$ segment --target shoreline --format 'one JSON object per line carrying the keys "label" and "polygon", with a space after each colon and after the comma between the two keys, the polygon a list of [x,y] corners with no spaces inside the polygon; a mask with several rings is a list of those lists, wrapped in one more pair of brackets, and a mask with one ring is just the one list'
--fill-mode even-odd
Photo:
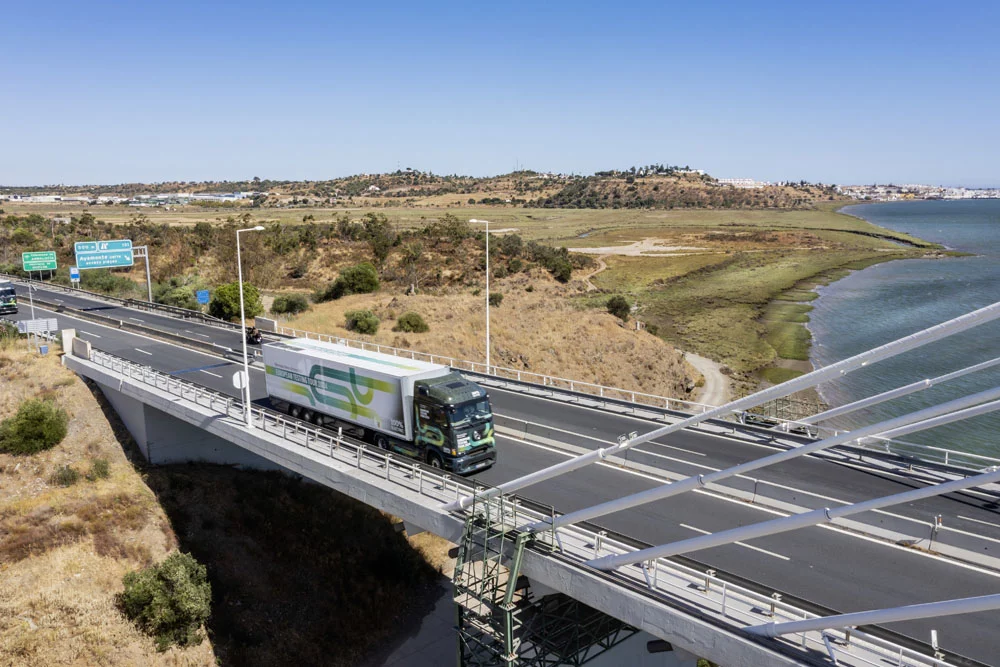
{"label": "shoreline", "polygon": [[[970,254],[939,244],[917,239],[927,245],[910,244],[904,252],[910,256],[893,256],[882,259],[874,258],[858,267],[848,266],[853,262],[818,273],[814,276],[799,282],[775,296],[765,307],[765,311],[786,306],[801,306],[803,321],[780,321],[784,325],[791,324],[804,330],[806,340],[805,351],[806,359],[784,358],[775,350],[777,356],[772,362],[755,371],[758,390],[810,372],[816,369],[812,352],[816,337],[810,326],[811,318],[808,314],[813,308],[811,303],[822,297],[822,289],[830,286],[848,276],[873,266],[899,260],[918,259],[938,259],[949,256]],[[829,404],[818,387],[794,393],[789,398],[819,404],[824,410]],[[856,214],[843,211],[849,206],[865,205],[891,202],[853,202],[836,208],[834,213],[860,219],[873,226],[890,233],[885,236],[885,240],[895,240],[890,235],[893,231]],[[808,297],[804,299],[788,299],[788,295],[798,293]],[[767,336],[778,327],[767,324]],[[766,373],[770,369],[785,369],[785,373],[777,372]],[[771,375],[771,379],[776,381],[769,380],[765,375]],[[922,251],[919,255],[915,251]]]}

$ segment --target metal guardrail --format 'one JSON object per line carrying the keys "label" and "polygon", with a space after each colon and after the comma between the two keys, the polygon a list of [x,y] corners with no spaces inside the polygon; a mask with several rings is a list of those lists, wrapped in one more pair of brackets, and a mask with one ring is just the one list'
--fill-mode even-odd
{"label": "metal guardrail", "polygon": [[[587,571],[642,592],[649,600],[686,610],[736,633],[763,620],[801,620],[819,616],[798,606],[782,601],[779,594],[766,595],[727,580],[713,570],[701,571],[672,559],[658,559],[608,573],[587,568]],[[483,486],[439,471],[348,438],[262,408],[251,406],[250,413],[254,427],[295,447],[302,448],[355,468],[359,474],[373,475],[420,495],[434,508],[475,491]],[[840,665],[896,665],[900,667],[945,667],[951,663],[869,633],[851,629],[812,631],[762,641],[811,663],[827,664],[825,655]],[[98,350],[92,350],[90,361],[131,380],[137,381],[242,423],[245,417],[244,406],[239,400]],[[639,547],[608,536],[606,532],[579,524],[543,533],[541,538],[561,558],[577,567],[596,556],[634,552]],[[550,519],[555,513],[542,513],[524,505],[532,503],[507,496],[489,501],[512,509],[505,526],[514,531],[529,523]]]}

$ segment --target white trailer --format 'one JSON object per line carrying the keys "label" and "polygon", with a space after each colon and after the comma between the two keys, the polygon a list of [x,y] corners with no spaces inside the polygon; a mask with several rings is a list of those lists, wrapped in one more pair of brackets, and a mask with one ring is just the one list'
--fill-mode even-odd
{"label": "white trailer", "polygon": [[306,339],[295,339],[262,345],[266,374],[266,388],[269,396],[369,429],[409,441],[413,439],[413,398],[415,381],[437,378],[451,373],[451,369],[445,366]]}

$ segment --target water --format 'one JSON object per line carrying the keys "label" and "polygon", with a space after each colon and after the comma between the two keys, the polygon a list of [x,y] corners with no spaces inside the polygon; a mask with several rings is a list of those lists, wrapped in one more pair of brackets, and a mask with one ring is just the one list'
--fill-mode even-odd
{"label": "water", "polygon": [[[810,355],[815,366],[828,365],[855,354],[1000,300],[1000,200],[974,200],[966,201],[932,201],[855,205],[843,210],[875,224],[976,255],[962,258],[900,260],[873,266],[820,289],[809,326],[815,341]],[[829,404],[838,405],[925,378],[932,378],[1000,355],[1000,321],[996,321],[852,373],[843,380],[822,385],[819,392]],[[879,421],[940,402],[1000,385],[1000,367],[996,367],[841,418],[836,424],[847,427]],[[1000,456],[1000,412],[910,435],[902,439],[980,454]]]}

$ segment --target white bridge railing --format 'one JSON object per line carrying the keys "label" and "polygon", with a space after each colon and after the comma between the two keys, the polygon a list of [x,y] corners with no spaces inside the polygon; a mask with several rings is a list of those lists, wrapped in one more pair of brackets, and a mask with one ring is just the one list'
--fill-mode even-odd
{"label": "white bridge railing", "polygon": [[[722,627],[734,632],[765,622],[810,619],[819,616],[782,600],[779,594],[767,595],[728,581],[713,570],[702,571],[667,558],[599,575],[645,591],[651,603],[694,608]],[[359,474],[371,475],[414,492],[435,508],[484,488],[471,482],[364,444],[347,437],[271,411],[251,406],[251,419],[255,428],[286,442],[290,447],[303,448],[356,469]],[[765,640],[814,661],[820,654],[843,666],[944,667],[950,663],[853,628],[837,630],[811,631]],[[240,400],[100,351],[92,350],[90,361],[124,378],[140,383],[232,419],[234,425],[243,427],[244,413]],[[608,536],[607,532],[585,525],[574,525],[538,534],[541,542],[580,566],[598,556],[635,552],[641,547]],[[514,496],[502,496],[489,500],[489,511],[502,514],[506,527],[512,530],[529,522],[551,520],[556,513],[539,511]]]}

